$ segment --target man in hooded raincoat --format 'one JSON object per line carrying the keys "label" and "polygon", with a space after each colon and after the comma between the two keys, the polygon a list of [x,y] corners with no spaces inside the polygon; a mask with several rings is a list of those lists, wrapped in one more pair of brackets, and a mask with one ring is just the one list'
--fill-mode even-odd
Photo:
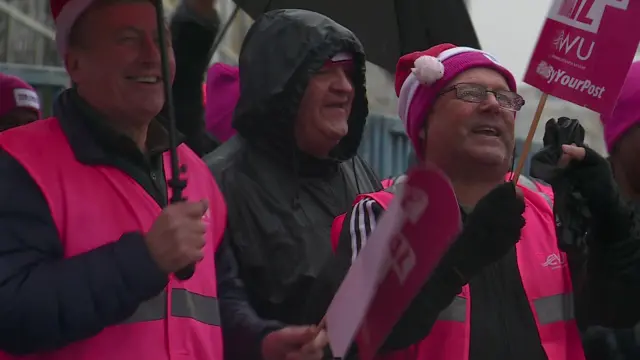
{"label": "man in hooded raincoat", "polygon": [[[274,10],[259,17],[247,34],[239,59],[241,94],[232,123],[238,134],[204,159],[215,174],[228,203],[229,215],[225,240],[233,248],[249,298],[259,316],[288,324],[303,324],[301,312],[309,290],[326,260],[331,256],[330,230],[334,218],[348,209],[359,193],[381,190],[380,182],[371,169],[356,153],[359,146],[368,112],[365,90],[365,58],[362,46],[352,32],[320,14],[302,10]],[[223,305],[222,316],[232,316],[233,311]]]}

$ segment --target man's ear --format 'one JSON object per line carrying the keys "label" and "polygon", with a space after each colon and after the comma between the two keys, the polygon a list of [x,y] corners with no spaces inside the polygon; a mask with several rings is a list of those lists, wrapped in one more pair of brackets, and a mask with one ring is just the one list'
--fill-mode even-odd
{"label": "man's ear", "polygon": [[78,81],[78,79],[81,75],[81,62],[78,56],[71,50],[65,57],[64,61],[65,67],[69,76],[74,84]]}

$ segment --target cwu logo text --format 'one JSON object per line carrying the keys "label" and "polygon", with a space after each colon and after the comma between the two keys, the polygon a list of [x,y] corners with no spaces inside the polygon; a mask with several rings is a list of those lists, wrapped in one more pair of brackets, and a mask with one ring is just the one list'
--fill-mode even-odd
{"label": "cwu logo text", "polygon": [[611,8],[626,11],[630,0],[554,0],[548,16],[551,19],[572,27],[593,33],[598,33],[599,27],[605,12],[607,8]]}

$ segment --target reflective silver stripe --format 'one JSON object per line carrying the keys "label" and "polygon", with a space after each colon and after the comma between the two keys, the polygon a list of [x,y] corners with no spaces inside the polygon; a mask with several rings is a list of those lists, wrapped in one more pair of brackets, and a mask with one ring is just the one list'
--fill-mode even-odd
{"label": "reflective silver stripe", "polygon": [[194,319],[209,325],[220,325],[220,317],[217,298],[204,296],[190,292],[184,289],[172,289],[172,316],[190,318]]}
{"label": "reflective silver stripe", "polygon": [[[574,309],[573,294],[560,294],[538,299],[534,301],[534,306],[540,324],[544,325],[556,322],[568,321],[574,319]],[[466,318],[466,299],[458,296],[456,296],[450,305],[439,314],[438,321],[451,321],[464,322]]]}
{"label": "reflective silver stripe", "polygon": [[539,323],[542,325],[551,324],[549,323],[568,321],[574,319],[574,310],[573,293],[567,294],[560,294],[537,299],[533,302],[535,310],[537,314]]}
{"label": "reflective silver stripe", "polygon": [[525,176],[521,175],[519,178],[519,184],[525,187],[530,190],[535,192],[542,196],[549,205],[553,208],[553,203],[551,198],[545,193],[539,190],[536,184],[535,185],[535,181]]}
{"label": "reflective silver stripe", "polygon": [[139,305],[137,309],[131,317],[124,321],[125,324],[160,320],[165,318],[167,313],[166,310],[166,306],[167,294],[165,290],[153,298]]}
{"label": "reflective silver stripe", "polygon": [[[220,326],[220,317],[217,298],[205,296],[190,292],[184,289],[172,289],[171,315],[177,317],[190,318],[209,325]],[[160,320],[166,318],[167,310],[167,294],[166,290],[155,297],[141,304],[133,315],[122,323],[126,324]]]}
{"label": "reflective silver stripe", "polygon": [[467,299],[457,296],[456,296],[450,305],[439,314],[438,321],[449,321],[464,322],[466,318],[466,304]]}

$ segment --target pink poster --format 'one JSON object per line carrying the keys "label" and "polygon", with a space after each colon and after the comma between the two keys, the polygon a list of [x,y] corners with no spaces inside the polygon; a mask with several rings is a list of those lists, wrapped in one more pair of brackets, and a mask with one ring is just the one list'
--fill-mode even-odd
{"label": "pink poster", "polygon": [[396,193],[394,200],[377,223],[375,231],[367,238],[367,244],[353,263],[326,314],[326,325],[334,358],[344,358],[354,339],[358,342],[359,360],[370,360],[374,358],[379,348],[412,300],[429,277],[461,228],[460,210],[451,183],[442,172],[434,168],[415,168],[409,172],[405,183]]}
{"label": "pink poster", "polygon": [[554,0],[538,40],[525,75],[524,81],[546,93],[606,115],[612,111],[629,68],[640,42],[640,1],[634,0]]}
{"label": "pink poster", "polygon": [[406,217],[399,230],[392,238],[388,248],[389,256],[387,273],[382,277],[376,294],[372,301],[357,335],[360,360],[372,360],[380,347],[422,286],[427,280],[461,229],[460,210],[452,187],[448,179],[437,169],[415,170],[409,173],[409,177],[403,189],[400,206]]}

